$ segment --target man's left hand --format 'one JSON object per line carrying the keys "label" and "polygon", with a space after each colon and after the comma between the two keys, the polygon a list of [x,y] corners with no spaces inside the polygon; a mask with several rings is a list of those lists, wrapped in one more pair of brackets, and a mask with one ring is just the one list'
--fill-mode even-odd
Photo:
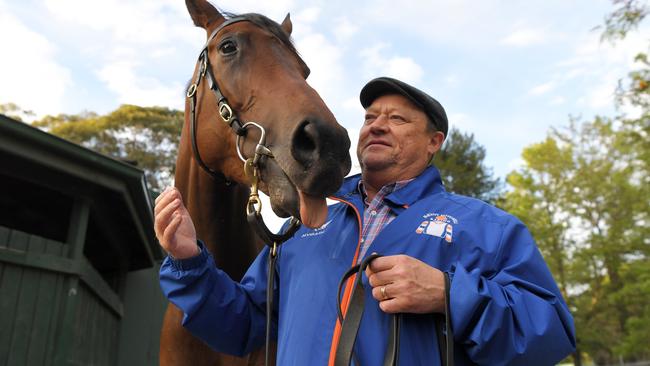
{"label": "man's left hand", "polygon": [[445,308],[444,273],[415,258],[406,255],[383,256],[372,261],[365,271],[372,287],[372,295],[379,303],[381,310],[387,313],[429,313],[436,312],[443,313]]}

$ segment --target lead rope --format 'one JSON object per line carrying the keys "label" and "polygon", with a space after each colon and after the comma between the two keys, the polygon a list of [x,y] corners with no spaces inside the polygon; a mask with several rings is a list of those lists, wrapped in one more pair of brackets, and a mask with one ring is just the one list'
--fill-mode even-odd
{"label": "lead rope", "polygon": [[[361,366],[353,350],[358,333],[364,309],[365,293],[362,277],[367,266],[375,259],[382,256],[374,253],[363,259],[361,263],[350,268],[342,277],[339,283],[337,298],[338,305],[337,310],[339,320],[341,324],[341,333],[335,356],[335,366],[348,366],[354,356],[354,366]],[[450,279],[447,273],[443,271],[445,288],[445,314],[436,314],[435,322],[439,350],[442,366],[454,366],[454,344],[449,303],[450,295]],[[391,324],[383,366],[397,366],[399,361],[400,326],[402,321],[402,314],[390,314]],[[356,276],[347,311],[344,317],[341,307],[341,292],[347,279],[356,273]]]}
{"label": "lead rope", "polygon": [[258,152],[256,147],[256,153],[254,158],[247,159],[244,164],[244,170],[247,176],[251,181],[251,190],[247,206],[247,218],[250,225],[256,230],[256,234],[269,246],[268,271],[267,279],[266,306],[266,329],[265,352],[265,365],[270,366],[271,334],[273,308],[275,277],[275,271],[279,246],[284,242],[293,236],[300,226],[300,221],[293,217],[291,219],[288,227],[283,234],[275,234],[271,232],[265,224],[262,218],[261,213],[262,204],[258,194],[259,172],[256,161],[261,153]]}

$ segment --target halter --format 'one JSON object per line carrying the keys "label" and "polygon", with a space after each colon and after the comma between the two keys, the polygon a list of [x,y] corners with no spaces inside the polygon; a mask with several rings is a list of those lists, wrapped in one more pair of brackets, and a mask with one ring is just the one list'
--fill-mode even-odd
{"label": "halter", "polygon": [[[187,97],[190,101],[190,137],[194,157],[198,165],[214,179],[223,182],[227,185],[232,184],[223,174],[212,169],[202,160],[198,148],[196,132],[196,94],[202,78],[206,79],[209,87],[213,92],[218,103],[219,116],[233,131],[236,135],[236,148],[238,156],[244,163],[244,170],[246,175],[251,181],[250,196],[246,207],[248,223],[255,229],[256,233],[270,249],[269,256],[269,269],[267,286],[266,319],[266,365],[269,365],[271,318],[275,269],[279,245],[293,236],[300,226],[300,221],[292,216],[288,226],[283,234],[276,234],[270,231],[264,222],[261,213],[262,205],[258,191],[258,186],[260,178],[259,169],[259,162],[262,156],[273,159],[274,157],[271,151],[265,144],[266,131],[263,126],[258,123],[251,121],[242,124],[218,86],[209,61],[209,44],[224,27],[250,19],[240,16],[226,20],[211,33],[198,58],[199,69],[196,78],[187,90]],[[245,158],[241,150],[241,139],[246,138],[248,127],[254,127],[259,129],[261,133],[259,141],[256,145],[253,158]]]}
{"label": "halter", "polygon": [[[261,214],[262,203],[259,198],[258,185],[260,177],[259,170],[259,164],[261,157],[274,158],[272,152],[265,144],[266,133],[264,127],[260,124],[252,121],[242,124],[227,99],[220,90],[209,61],[209,45],[221,30],[230,25],[244,21],[251,21],[247,18],[240,16],[226,20],[211,33],[201,51],[197,61],[199,68],[195,79],[188,89],[187,96],[190,102],[190,138],[194,157],[198,165],[217,181],[221,181],[228,185],[232,184],[223,174],[212,169],[202,159],[198,148],[197,137],[197,121],[196,117],[197,91],[201,81],[205,78],[217,101],[219,114],[223,122],[227,124],[237,136],[236,143],[237,154],[244,164],[244,170],[247,176],[251,181],[251,191],[247,205],[247,212],[248,220],[253,226],[262,240],[269,246],[282,243],[292,236],[299,227],[299,220],[292,217],[290,221],[290,226],[284,234],[280,235],[273,234],[264,224]],[[256,145],[253,157],[246,159],[241,150],[241,140],[246,137],[249,126],[257,128],[261,131],[260,139]]]}

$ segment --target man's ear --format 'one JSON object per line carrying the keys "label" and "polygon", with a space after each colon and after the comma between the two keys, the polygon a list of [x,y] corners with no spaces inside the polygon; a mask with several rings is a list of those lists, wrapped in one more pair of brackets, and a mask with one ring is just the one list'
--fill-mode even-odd
{"label": "man's ear", "polygon": [[431,135],[427,149],[428,152],[432,155],[434,155],[441,149],[445,139],[445,136],[443,132],[440,131],[436,131]]}

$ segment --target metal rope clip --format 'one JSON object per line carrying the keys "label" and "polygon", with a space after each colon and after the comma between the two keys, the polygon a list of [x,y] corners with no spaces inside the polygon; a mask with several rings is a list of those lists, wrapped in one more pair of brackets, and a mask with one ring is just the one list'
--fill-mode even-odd
{"label": "metal rope clip", "polygon": [[244,166],[244,170],[246,175],[251,181],[251,190],[249,195],[249,199],[247,205],[247,213],[251,213],[255,212],[260,215],[262,206],[258,191],[259,176],[259,172],[253,161],[254,159],[250,158],[245,161]]}

